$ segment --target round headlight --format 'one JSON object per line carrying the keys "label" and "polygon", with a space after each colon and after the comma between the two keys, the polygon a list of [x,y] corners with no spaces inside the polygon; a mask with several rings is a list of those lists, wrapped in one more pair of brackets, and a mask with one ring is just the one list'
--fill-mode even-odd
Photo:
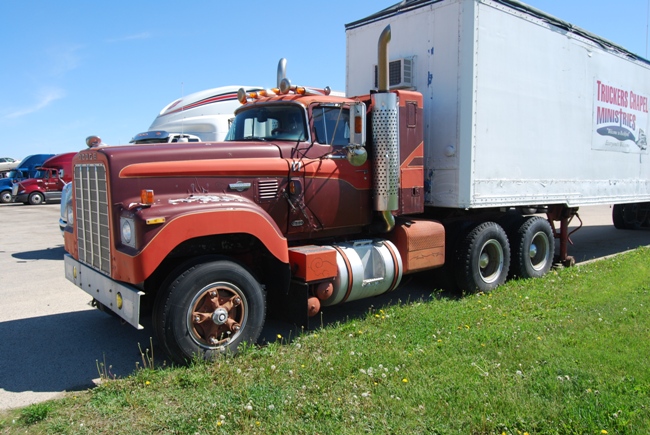
{"label": "round headlight", "polygon": [[131,243],[133,233],[131,223],[129,220],[124,220],[123,219],[121,231],[122,229],[122,239],[124,243],[129,244]]}

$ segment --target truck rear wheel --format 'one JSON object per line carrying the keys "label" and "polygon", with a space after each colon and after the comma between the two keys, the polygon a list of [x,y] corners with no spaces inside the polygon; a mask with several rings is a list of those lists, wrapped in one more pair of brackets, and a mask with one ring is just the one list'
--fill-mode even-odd
{"label": "truck rear wheel", "polygon": [[612,215],[613,225],[618,229],[638,229],[646,223],[650,216],[650,203],[633,203],[629,204],[617,204],[613,206]]}
{"label": "truck rear wheel", "polygon": [[0,193],[0,202],[4,203],[8,203],[12,202],[12,197],[11,192],[10,190],[6,190],[1,192]]}
{"label": "truck rear wheel", "polygon": [[504,283],[507,277],[510,263],[510,250],[507,236],[504,230],[494,222],[484,222],[474,228],[463,238],[459,241],[456,251],[456,258],[457,262],[455,270],[457,284],[461,290],[468,293],[483,292],[489,291]]}
{"label": "truck rear wheel", "polygon": [[39,205],[44,203],[44,195],[39,192],[35,192],[31,194],[30,194],[28,200],[29,198],[29,204],[32,205]]}
{"label": "truck rear wheel", "polygon": [[533,278],[540,277],[546,274],[551,268],[554,254],[554,238],[552,228],[547,220],[539,216],[532,216],[527,218],[511,237],[512,249],[511,275],[522,278]]}
{"label": "truck rear wheel", "polygon": [[261,332],[265,317],[265,297],[261,286],[249,272],[237,263],[223,260],[193,265],[180,273],[157,297],[154,309],[154,329],[158,339],[167,353],[176,363],[185,364],[195,356],[204,359],[211,359],[228,352],[235,353],[239,344],[243,342],[255,342]]}

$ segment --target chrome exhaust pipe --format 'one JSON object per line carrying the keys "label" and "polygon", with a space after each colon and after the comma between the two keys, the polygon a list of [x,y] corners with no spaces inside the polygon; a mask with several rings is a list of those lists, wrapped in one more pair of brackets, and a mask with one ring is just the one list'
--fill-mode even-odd
{"label": "chrome exhaust pipe", "polygon": [[372,130],[374,146],[373,179],[375,192],[374,203],[374,209],[380,213],[384,225],[382,232],[389,232],[395,227],[395,219],[391,212],[399,209],[399,136],[398,109],[397,94],[389,92],[389,73],[388,46],[391,39],[391,29],[389,24],[382,32],[379,38],[378,49],[378,93],[372,94]]}

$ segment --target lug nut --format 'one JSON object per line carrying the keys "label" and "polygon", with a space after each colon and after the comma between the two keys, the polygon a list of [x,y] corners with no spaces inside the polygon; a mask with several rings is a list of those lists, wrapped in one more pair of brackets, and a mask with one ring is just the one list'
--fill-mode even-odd
{"label": "lug nut", "polygon": [[241,298],[237,297],[235,298],[234,298],[233,302],[235,306],[239,306],[240,305],[242,301],[241,302]]}
{"label": "lug nut", "polygon": [[194,320],[195,323],[199,323],[201,319],[199,315],[195,315]]}

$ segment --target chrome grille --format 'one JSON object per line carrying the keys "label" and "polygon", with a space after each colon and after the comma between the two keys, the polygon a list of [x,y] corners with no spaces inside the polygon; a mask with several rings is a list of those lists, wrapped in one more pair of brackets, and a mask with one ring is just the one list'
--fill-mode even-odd
{"label": "chrome grille", "polygon": [[79,261],[84,263],[110,276],[110,239],[109,216],[106,173],[106,168],[100,164],[84,164],[74,166],[74,183],[76,203],[76,220]]}
{"label": "chrome grille", "polygon": [[278,189],[278,179],[267,179],[265,180],[259,180],[258,183],[259,200],[266,200],[275,199],[277,195]]}

